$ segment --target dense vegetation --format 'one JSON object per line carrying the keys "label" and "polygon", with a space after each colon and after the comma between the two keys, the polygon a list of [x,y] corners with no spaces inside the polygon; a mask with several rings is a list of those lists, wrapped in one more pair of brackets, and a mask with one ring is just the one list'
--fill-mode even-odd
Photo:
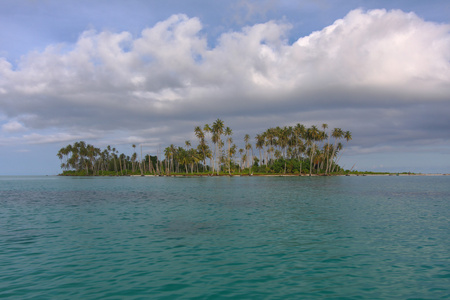
{"label": "dense vegetation", "polygon": [[103,150],[94,146],[81,141],[60,149],[57,155],[60,159],[64,175],[138,175],[151,174],[160,175],[183,174],[209,174],[213,175],[228,174],[320,174],[327,175],[343,171],[337,164],[343,152],[342,140],[351,141],[351,132],[336,128],[327,132],[328,125],[323,123],[320,129],[315,125],[308,128],[301,124],[290,126],[270,128],[256,135],[253,146],[248,134],[244,136],[243,148],[238,149],[232,138],[232,130],[224,125],[223,120],[217,119],[213,124],[195,127],[194,131],[197,138],[197,147],[192,147],[191,141],[186,141],[184,147],[176,146],[172,144],[164,149],[163,158],[159,154],[153,155],[137,156],[136,145],[132,145],[134,151],[131,156],[120,153],[109,145]]}

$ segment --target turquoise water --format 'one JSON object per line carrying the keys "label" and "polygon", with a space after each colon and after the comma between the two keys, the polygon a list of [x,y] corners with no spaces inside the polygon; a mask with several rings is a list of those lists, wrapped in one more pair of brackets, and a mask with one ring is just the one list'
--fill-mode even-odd
{"label": "turquoise water", "polygon": [[21,299],[326,299],[450,299],[450,176],[426,177],[401,177],[240,177],[201,178],[125,177],[82,178],[52,177],[0,177],[0,298]]}

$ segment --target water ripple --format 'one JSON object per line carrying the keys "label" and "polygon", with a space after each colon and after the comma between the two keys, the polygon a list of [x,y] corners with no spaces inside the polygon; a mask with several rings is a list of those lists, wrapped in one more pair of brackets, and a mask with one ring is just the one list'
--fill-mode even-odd
{"label": "water ripple", "polygon": [[58,178],[50,180],[38,177],[31,180],[0,180],[0,298],[21,299],[227,299],[232,298],[255,299],[325,298],[338,299],[449,298],[450,258],[450,233],[448,227],[450,216],[450,195],[448,178],[421,178],[422,188],[414,178],[194,178],[180,180],[176,178]]}

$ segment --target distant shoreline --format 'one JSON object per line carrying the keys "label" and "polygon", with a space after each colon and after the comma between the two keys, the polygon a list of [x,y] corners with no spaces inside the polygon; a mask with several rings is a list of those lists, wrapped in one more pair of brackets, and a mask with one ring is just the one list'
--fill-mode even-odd
{"label": "distant shoreline", "polygon": [[406,174],[398,173],[400,174],[393,173],[389,173],[391,174],[364,174],[358,175],[360,174],[339,175],[335,175],[338,176],[446,176],[450,175],[450,174],[444,173],[424,173]]}
{"label": "distant shoreline", "polygon": [[[109,176],[110,177],[333,177],[337,176],[341,177],[346,176],[350,177],[371,176],[425,176],[450,176],[450,174],[444,173],[414,173],[409,174],[395,173],[391,173],[387,174],[346,174],[326,175],[322,175],[312,174],[311,176],[308,174],[301,175],[297,174],[255,174],[251,175],[247,174],[233,174],[231,175],[227,174],[215,175],[201,174],[197,175],[187,174],[158,175],[141,175]],[[107,176],[94,176],[97,177],[109,177]]]}

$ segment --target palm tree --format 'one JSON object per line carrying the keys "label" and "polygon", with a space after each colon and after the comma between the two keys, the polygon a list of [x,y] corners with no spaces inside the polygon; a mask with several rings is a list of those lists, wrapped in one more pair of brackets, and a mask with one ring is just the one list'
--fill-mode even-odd
{"label": "palm tree", "polygon": [[[316,172],[318,173],[322,168],[325,161],[324,153],[321,152],[319,148],[320,147],[317,147],[318,155],[318,161],[321,162],[317,164],[316,167]],[[327,135],[325,131],[321,131],[319,130],[317,141],[322,142],[327,138]]]}
{"label": "palm tree", "polygon": [[[336,154],[340,152],[343,148],[342,142],[341,144],[340,141],[337,145],[336,150]],[[337,161],[333,166],[332,172],[334,172],[337,166]]]}
{"label": "palm tree", "polygon": [[213,164],[213,154],[210,148],[208,147],[210,146],[205,145],[207,146],[205,154],[205,158],[209,158],[210,162],[210,166],[214,165]]}
{"label": "palm tree", "polygon": [[276,159],[280,159],[282,156],[282,152],[281,151],[277,149],[274,154]]}
{"label": "palm tree", "polygon": [[346,138],[347,144],[351,139],[352,141],[352,135],[350,131],[346,131],[343,136],[344,136],[345,140]]}
{"label": "palm tree", "polygon": [[332,136],[334,139],[334,143],[331,156],[330,155],[330,160],[329,171],[330,171],[333,164],[335,154],[336,154],[337,147],[337,143],[340,138],[342,138],[343,134],[343,132],[341,128],[334,128],[332,132]]}
{"label": "palm tree", "polygon": [[244,152],[241,159],[242,161],[242,168],[241,168],[242,170],[242,172],[245,167],[245,163],[247,160],[247,154]]}
{"label": "palm tree", "polygon": [[260,162],[263,162],[261,155],[261,150],[263,149],[264,145],[264,135],[262,134],[257,134],[255,138],[256,140],[255,148],[256,147],[258,149],[259,153],[259,158]]}
{"label": "palm tree", "polygon": [[68,170],[70,167],[68,163],[68,155],[71,151],[71,146],[69,143],[69,145],[60,149],[57,154],[58,157],[61,161],[61,168],[64,170]]}
{"label": "palm tree", "polygon": [[122,164],[121,161],[120,156],[119,154],[118,156],[119,152],[120,151],[116,150],[116,158],[117,158],[119,162],[119,166],[121,173],[122,176],[123,174]]}
{"label": "palm tree", "polygon": [[[216,137],[213,133],[213,130],[209,124],[205,124],[203,129],[205,133],[207,133],[211,135],[211,139],[214,145],[214,146],[216,145]],[[210,153],[210,157],[209,155],[210,161],[210,166],[212,169],[212,173],[214,173],[215,167],[215,163],[213,163],[213,159],[215,162],[215,157],[216,147],[215,147],[214,147],[214,153]]]}
{"label": "palm tree", "polygon": [[297,155],[297,159],[301,160],[300,159],[302,154],[304,150],[304,144],[302,140],[302,139],[305,135],[305,130],[306,132],[305,126],[299,123],[297,123],[295,127],[293,129],[293,136],[294,138]]}
{"label": "palm tree", "polygon": [[136,172],[135,171],[135,162],[137,158],[137,154],[135,148],[136,150],[136,145],[134,144],[132,144],[133,152],[131,159],[132,159],[132,173]]}
{"label": "palm tree", "polygon": [[250,138],[249,134],[247,134],[244,136],[245,146],[247,162],[247,168],[249,168],[249,173],[251,172],[250,169],[250,167],[252,155],[251,156],[249,152],[253,149],[252,148],[251,144],[249,142]]}
{"label": "palm tree", "polygon": [[266,142],[265,144],[267,148],[268,146],[268,162],[271,161],[273,161],[273,154],[275,149],[274,146],[276,143],[275,137],[276,135],[276,130],[273,128],[268,128],[265,133]]}
{"label": "palm tree", "polygon": [[175,171],[175,157],[177,153],[177,148],[173,145],[175,144],[172,144],[169,146],[171,155],[170,161],[171,167],[173,174]]}
{"label": "palm tree", "polygon": [[234,144],[233,144],[230,149],[229,151],[230,159],[230,173],[231,171],[231,162],[233,162],[233,156],[236,154],[237,150],[237,146]]}
{"label": "palm tree", "polygon": [[269,159],[268,161],[271,161],[273,165],[273,156],[275,149],[273,146],[269,146],[268,150],[267,151]]}
{"label": "palm tree", "polygon": [[191,166],[191,173],[194,173],[194,165],[196,165],[197,167],[197,171],[198,173],[198,163],[199,163],[201,159],[201,155],[203,155],[199,152],[198,152],[194,150],[196,149],[190,148],[188,152],[189,162]]}
{"label": "palm tree", "polygon": [[134,152],[131,157],[132,168],[132,172],[134,175],[135,171],[135,163],[137,156],[136,152]]}
{"label": "palm tree", "polygon": [[186,175],[187,173],[187,165],[191,163],[190,162],[194,159],[191,157],[192,153],[192,152],[189,151],[191,146],[191,142],[188,140],[185,141],[186,151],[185,149],[186,157],[187,157],[185,166],[186,168]]}
{"label": "palm tree", "polygon": [[[352,140],[352,135],[350,131],[347,131],[343,133],[343,136],[347,143],[347,145],[349,141]],[[338,163],[343,154],[345,150],[345,148],[341,153],[339,157],[336,162],[336,164]]]}
{"label": "palm tree", "polygon": [[244,149],[240,148],[239,151],[238,151],[241,157],[241,162],[239,170],[240,168],[240,173],[242,169],[243,171],[244,165],[244,160],[245,162],[244,155]]}
{"label": "palm tree", "polygon": [[228,137],[227,140],[228,147],[227,154],[227,163],[230,176],[231,174],[231,155],[232,157],[231,150],[231,145],[233,142],[233,140],[231,136],[232,134],[232,129],[231,131],[230,127],[226,127],[225,132],[224,130],[224,135]]}
{"label": "palm tree", "polygon": [[201,126],[196,126],[194,130],[196,137],[200,140],[204,139],[205,137],[204,133],[200,127]]}
{"label": "palm tree", "polygon": [[202,153],[203,163],[203,172],[206,165],[206,155],[207,145],[205,141],[205,135],[200,126],[196,126],[194,130],[196,136],[199,140],[199,145],[198,143],[197,149]]}
{"label": "palm tree", "polygon": [[313,159],[316,152],[316,140],[318,140],[319,136],[319,132],[318,128],[314,125],[310,127],[312,128],[308,128],[306,131],[307,144],[310,148],[309,152],[310,154],[310,176],[312,175]]}
{"label": "palm tree", "polygon": [[171,147],[166,147],[164,150],[164,154],[166,159],[165,160],[166,165],[165,167],[166,171],[166,175],[170,175],[170,161],[173,154],[171,151]]}
{"label": "palm tree", "polygon": [[287,148],[289,140],[290,133],[292,132],[292,128],[290,127],[286,127],[286,126],[282,128],[279,128],[278,131],[278,143],[280,147],[282,150],[282,155],[284,156],[284,160],[285,164],[284,173],[286,173],[286,166],[287,152]]}
{"label": "palm tree", "polygon": [[[125,154],[121,153],[119,158],[121,162],[123,162],[123,169],[125,169],[125,173],[127,176],[127,171],[126,158]],[[121,164],[121,169],[122,171],[122,163]],[[123,176],[123,172],[121,171],[122,173]]]}
{"label": "palm tree", "polygon": [[116,153],[116,149],[114,148],[112,148],[112,154],[114,163],[114,167],[116,174],[117,176],[118,174],[117,164],[116,160],[117,156]]}
{"label": "palm tree", "polygon": [[213,142],[216,146],[217,152],[217,158],[216,156],[217,162],[217,175],[219,175],[220,168],[220,164],[222,148],[223,143],[221,140],[221,136],[224,132],[224,124],[222,120],[218,119],[213,123],[212,127],[213,137]]}
{"label": "palm tree", "polygon": [[[329,160],[329,153],[330,147],[328,146],[329,144],[329,140],[330,136],[329,135],[325,133],[328,139],[327,143],[324,145],[323,149],[326,161],[325,175],[327,175]],[[323,122],[322,127],[323,131],[326,132],[327,127],[328,129],[328,124],[324,123]]]}
{"label": "palm tree", "polygon": [[190,161],[188,154],[188,151],[187,151],[180,147],[177,152],[177,159],[179,163],[185,166],[185,171],[187,175],[188,173],[188,165]]}

